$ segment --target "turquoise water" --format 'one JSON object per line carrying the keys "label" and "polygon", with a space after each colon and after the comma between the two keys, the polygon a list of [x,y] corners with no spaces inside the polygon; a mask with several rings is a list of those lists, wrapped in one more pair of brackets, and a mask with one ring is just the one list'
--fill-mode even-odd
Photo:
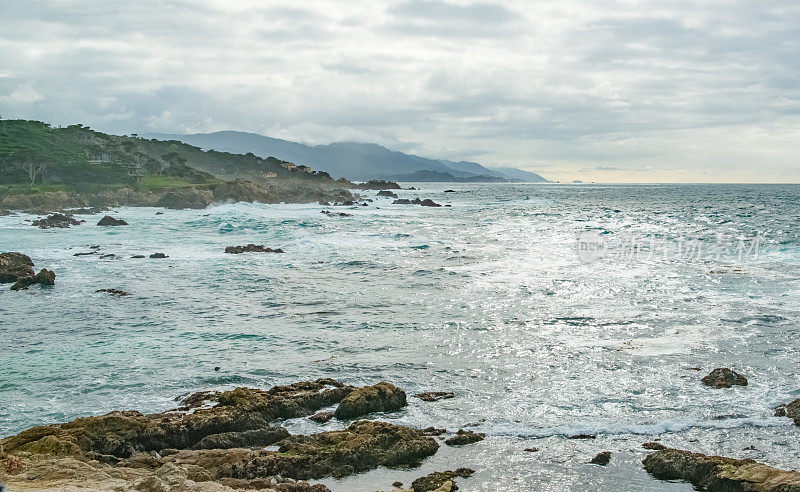
{"label": "turquoise water", "polygon": [[[444,448],[417,471],[378,470],[342,481],[323,481],[334,490],[388,490],[396,479],[407,482],[432,470],[468,466],[478,471],[472,479],[460,481],[461,490],[691,490],[690,486],[653,481],[641,468],[641,443],[657,439],[676,447],[757,460],[788,468],[800,468],[800,430],[787,419],[772,417],[772,407],[800,396],[800,186],[738,185],[614,185],[422,184],[419,191],[398,191],[399,196],[429,198],[452,207],[400,206],[380,197],[369,207],[341,208],[353,217],[327,217],[319,205],[223,204],[204,210],[115,209],[113,215],[129,221],[130,227],[96,228],[97,216],[71,229],[43,230],[29,226],[30,215],[0,216],[0,251],[20,251],[58,275],[55,287],[16,292],[0,287],[0,325],[4,348],[0,356],[0,436],[9,435],[32,426],[120,409],[154,412],[174,407],[174,398],[187,392],[245,386],[265,387],[325,376],[360,385],[387,380],[412,393],[432,390],[455,391],[457,398],[428,404],[411,397],[408,410],[381,418],[410,425],[456,428],[468,425],[489,435],[483,443],[457,450]],[[699,384],[701,376],[722,365],[747,375],[750,386],[714,391]],[[588,234],[606,241],[607,257],[584,263],[575,240]],[[224,255],[225,246],[252,243],[285,249],[285,254]],[[298,420],[285,423],[293,432],[315,432],[340,426]],[[608,468],[584,464],[599,451],[615,452]],[[120,259],[73,256],[95,244]],[[678,245],[703,245],[708,255],[678,254]],[[132,295],[120,299],[94,291],[101,288],[123,289]],[[658,254],[625,254],[631,240]],[[167,253],[169,259],[130,259],[133,254]],[[596,440],[567,440],[576,433],[598,433]]]}

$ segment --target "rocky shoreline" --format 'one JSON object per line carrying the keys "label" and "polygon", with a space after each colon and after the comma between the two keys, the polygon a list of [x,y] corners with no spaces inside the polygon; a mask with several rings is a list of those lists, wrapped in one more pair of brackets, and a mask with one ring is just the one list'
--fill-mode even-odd
{"label": "rocky shoreline", "polygon": [[[373,386],[353,387],[331,379],[317,379],[264,390],[242,387],[228,391],[195,393],[182,400],[180,407],[160,413],[146,415],[136,411],[115,411],[102,416],[79,418],[67,423],[35,427],[0,441],[0,479],[15,491],[73,487],[101,490],[270,490],[298,492],[329,490],[322,484],[310,484],[308,480],[330,477],[340,478],[380,467],[414,467],[438,451],[440,443],[423,430],[372,420],[356,420],[378,413],[398,411],[407,405],[406,392],[384,381]],[[291,435],[278,420],[314,416],[319,410],[336,405],[332,417],[348,424],[344,429],[305,435]],[[445,471],[422,478],[413,484],[413,491],[455,490],[454,477],[469,477],[472,471],[462,467],[455,472]]]}

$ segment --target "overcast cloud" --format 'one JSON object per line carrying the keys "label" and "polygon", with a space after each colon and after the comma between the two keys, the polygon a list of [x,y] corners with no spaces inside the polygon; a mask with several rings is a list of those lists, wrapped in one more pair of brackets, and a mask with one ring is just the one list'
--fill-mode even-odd
{"label": "overcast cloud", "polygon": [[0,1],[0,115],[66,124],[80,122],[111,133],[200,132],[234,129],[312,143],[346,140],[367,141],[427,156],[513,166],[539,172],[551,179],[613,181],[800,181],[800,4],[796,1],[704,1],[564,0],[557,2],[506,1],[501,3],[416,0],[386,2],[362,1],[133,1]]}

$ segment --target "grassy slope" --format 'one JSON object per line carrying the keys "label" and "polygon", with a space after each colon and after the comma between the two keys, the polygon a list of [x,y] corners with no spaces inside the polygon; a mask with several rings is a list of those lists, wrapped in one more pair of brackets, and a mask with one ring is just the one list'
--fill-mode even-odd
{"label": "grassy slope", "polygon": [[[196,185],[210,186],[219,182],[218,178],[227,179],[244,176],[259,177],[262,173],[273,172],[281,180],[288,179],[322,184],[332,182],[326,173],[308,173],[287,169],[287,163],[271,157],[264,159],[252,154],[243,155],[212,151],[204,152],[199,148],[176,141],[160,141],[104,134],[79,125],[57,128],[41,122],[22,120],[0,120],[0,186],[8,192],[26,191],[29,181],[25,172],[17,168],[18,163],[28,161],[43,162],[49,165],[43,179],[38,179],[30,191],[93,191],[124,186],[129,186],[141,191],[149,191]],[[111,156],[111,162],[89,162],[103,154]],[[132,176],[128,172],[133,166],[139,170]]]}

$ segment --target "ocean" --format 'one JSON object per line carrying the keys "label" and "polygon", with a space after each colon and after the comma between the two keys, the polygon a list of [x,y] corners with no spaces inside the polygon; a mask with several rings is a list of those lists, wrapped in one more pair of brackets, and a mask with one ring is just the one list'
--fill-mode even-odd
{"label": "ocean", "polygon": [[[219,204],[203,210],[115,209],[109,214],[127,220],[129,227],[96,227],[101,215],[83,216],[87,223],[67,229],[39,230],[25,214],[0,217],[0,251],[20,251],[57,275],[55,287],[14,292],[0,287],[0,436],[11,435],[30,427],[123,409],[156,412],[176,407],[175,398],[190,392],[247,386],[263,388],[326,376],[357,385],[389,381],[409,393],[409,406],[401,412],[374,417],[416,427],[468,428],[488,434],[485,441],[458,449],[445,446],[416,470],[381,469],[341,480],[321,480],[334,491],[389,490],[396,479],[405,483],[433,471],[467,466],[477,471],[471,479],[458,479],[460,490],[693,490],[689,484],[656,481],[642,469],[643,443],[656,440],[671,447],[758,461],[788,469],[800,468],[800,431],[789,419],[773,417],[773,407],[800,397],[800,185],[664,185],[403,183],[420,189],[397,191],[401,198],[429,198],[448,207],[397,205],[364,191],[374,202],[367,207],[325,207],[318,205]],[[699,380],[716,367],[729,367],[749,378],[748,386],[721,390],[704,387]],[[322,425],[300,418],[283,422],[292,432],[309,433],[343,427],[336,420]],[[252,243],[285,250],[285,254],[224,254],[225,247]],[[423,391],[453,391],[456,398],[429,403],[410,396]],[[606,468],[586,463],[601,450],[613,452]],[[125,298],[95,291],[107,288],[126,290]],[[131,255],[168,254],[166,259],[131,259]],[[325,209],[353,214],[347,218],[321,214]],[[98,245],[97,255],[73,256]],[[596,439],[569,439],[576,434],[594,434]]]}

